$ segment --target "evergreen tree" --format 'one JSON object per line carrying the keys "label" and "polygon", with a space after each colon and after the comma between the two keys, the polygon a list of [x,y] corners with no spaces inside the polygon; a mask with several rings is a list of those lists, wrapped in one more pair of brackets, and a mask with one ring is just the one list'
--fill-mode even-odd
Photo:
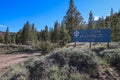
{"label": "evergreen tree", "polygon": [[110,17],[108,15],[105,20],[105,28],[110,28]]}
{"label": "evergreen tree", "polygon": [[118,30],[117,25],[118,21],[117,14],[117,13],[113,15],[112,18],[112,23],[111,21],[112,25],[112,29],[111,27],[112,31],[112,35],[113,41],[117,42],[118,41],[117,38],[117,28]]}
{"label": "evergreen tree", "polygon": [[94,19],[92,11],[90,11],[89,15],[88,28],[89,29],[93,29],[94,27],[93,28],[94,24]]}
{"label": "evergreen tree", "polygon": [[48,41],[50,40],[49,29],[48,31],[48,26],[46,24],[45,29],[45,40]]}
{"label": "evergreen tree", "polygon": [[58,22],[59,21],[56,21],[54,27],[53,39],[54,41],[52,42],[58,42],[59,41],[59,37],[60,25]]}
{"label": "evergreen tree", "polygon": [[101,29],[105,28],[105,24],[103,16],[102,19],[100,16],[98,20],[97,23],[98,21],[97,25],[97,29]]}
{"label": "evergreen tree", "polygon": [[34,25],[33,23],[30,31],[29,34],[30,35],[29,38],[29,42],[31,42],[33,46],[34,45],[35,45],[36,40],[37,42],[37,33]]}
{"label": "evergreen tree", "polygon": [[45,30],[41,30],[41,35],[40,33],[41,37],[41,40],[44,41],[50,41],[50,35],[48,30],[48,26],[45,26]]}
{"label": "evergreen tree", "polygon": [[7,27],[4,37],[5,41],[4,39],[6,45],[7,44],[8,44],[10,40],[9,33],[9,28]]}
{"label": "evergreen tree", "polygon": [[102,15],[101,24],[102,29],[106,28],[105,27],[105,21],[103,16]]}
{"label": "evergreen tree", "polygon": [[119,27],[120,23],[120,16],[119,12],[117,13],[113,13],[113,9],[111,9],[110,16],[107,16],[105,20],[105,26],[106,26],[111,29],[111,37],[112,41],[118,42],[119,40],[120,42],[119,34],[120,36],[120,25]]}
{"label": "evergreen tree", "polygon": [[40,33],[40,39],[41,41],[45,41],[45,30],[41,30]]}
{"label": "evergreen tree", "polygon": [[82,21],[84,22],[81,24],[80,30],[85,30],[87,27],[86,21]]}
{"label": "evergreen tree", "polygon": [[22,32],[22,44],[29,44],[29,37],[30,37],[29,33],[30,29],[30,25],[28,21],[24,26]]}
{"label": "evergreen tree", "polygon": [[118,37],[118,41],[120,41],[120,11],[119,9],[118,16],[118,20],[117,27],[118,29],[117,28]]}
{"label": "evergreen tree", "polygon": [[37,30],[37,37],[38,41],[41,41],[41,33],[42,29],[41,31],[38,32]]}
{"label": "evergreen tree", "polygon": [[14,44],[16,44],[16,34],[14,32],[11,36],[11,42]]}
{"label": "evergreen tree", "polygon": [[96,22],[96,29],[100,29],[101,27],[100,26],[101,22],[100,24],[101,20],[101,18],[99,16],[99,18]]}
{"label": "evergreen tree", "polygon": [[62,47],[63,46],[70,41],[70,35],[68,33],[68,29],[67,31],[66,26],[64,22],[62,22],[60,31],[59,35],[60,34],[59,38],[61,42]]}
{"label": "evergreen tree", "polygon": [[16,34],[16,44],[22,44],[22,30],[18,30],[20,31]]}
{"label": "evergreen tree", "polygon": [[54,29],[52,27],[50,30],[50,38],[51,42],[54,42]]}
{"label": "evergreen tree", "polygon": [[0,43],[3,43],[2,36],[0,36]]}
{"label": "evergreen tree", "polygon": [[113,10],[111,7],[110,18],[110,23],[111,35],[112,40],[113,42],[115,38],[114,34],[114,30],[113,19],[113,13],[114,15]]}
{"label": "evergreen tree", "polygon": [[66,23],[66,27],[69,31],[70,36],[72,37],[72,34],[73,30],[78,29],[79,29],[79,28],[82,23],[83,19],[80,12],[77,10],[74,4],[74,1],[72,0],[70,0],[69,8],[64,18],[64,22]]}

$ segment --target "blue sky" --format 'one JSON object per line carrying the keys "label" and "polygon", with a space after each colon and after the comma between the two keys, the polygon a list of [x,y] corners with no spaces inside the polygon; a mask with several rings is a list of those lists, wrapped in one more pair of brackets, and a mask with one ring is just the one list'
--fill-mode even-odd
{"label": "blue sky", "polygon": [[[65,15],[67,10],[69,6],[69,0],[0,0],[0,30],[5,31],[7,26],[9,27],[9,31],[12,32],[16,32],[20,30],[23,26],[26,21],[29,21],[31,25],[33,22],[38,31],[39,31],[45,27],[47,24],[49,27],[53,27],[55,21],[58,20],[58,22],[62,22],[61,21]],[[99,16],[101,17],[102,16],[106,17],[106,16],[110,15],[110,9],[113,8],[114,12],[117,12],[120,8],[120,0],[74,0],[75,5],[83,17],[84,19],[84,21],[88,21],[89,13],[91,9],[93,13],[96,18]]]}

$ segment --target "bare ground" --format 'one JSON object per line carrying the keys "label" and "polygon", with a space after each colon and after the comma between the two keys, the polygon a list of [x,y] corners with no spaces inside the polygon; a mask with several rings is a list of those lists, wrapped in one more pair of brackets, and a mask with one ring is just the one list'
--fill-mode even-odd
{"label": "bare ground", "polygon": [[10,66],[12,66],[24,61],[25,61],[32,57],[38,56],[42,55],[39,53],[35,53],[31,54],[11,54],[3,55],[5,54],[1,55],[0,56],[0,73],[1,75],[4,71],[4,69]]}

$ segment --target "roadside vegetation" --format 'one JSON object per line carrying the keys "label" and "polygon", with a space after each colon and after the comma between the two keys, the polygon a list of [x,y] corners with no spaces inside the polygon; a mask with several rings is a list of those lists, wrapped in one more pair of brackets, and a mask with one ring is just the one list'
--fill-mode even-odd
{"label": "roadside vegetation", "polygon": [[43,59],[37,58],[32,58],[25,62],[19,64],[19,65],[8,68],[4,74],[1,79],[4,80],[94,80],[98,79],[103,80],[110,80],[117,79],[119,80],[120,78],[119,69],[120,71],[120,62],[119,64],[120,58],[120,49],[119,47],[114,49],[106,49],[106,47],[101,47],[105,50],[101,51],[98,50],[102,48],[100,47],[91,49],[87,48],[79,48],[79,46],[75,47],[70,46],[69,48],[65,47],[60,49],[55,52],[52,53],[48,56]]}

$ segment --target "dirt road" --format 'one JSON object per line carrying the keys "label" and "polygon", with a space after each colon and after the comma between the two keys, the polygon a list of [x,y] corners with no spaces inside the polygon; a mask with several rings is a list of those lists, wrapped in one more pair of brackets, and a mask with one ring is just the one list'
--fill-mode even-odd
{"label": "dirt road", "polygon": [[27,60],[28,59],[32,57],[38,56],[42,55],[39,53],[36,53],[32,54],[12,54],[4,55],[0,55],[0,75],[2,73],[5,68],[19,63]]}

